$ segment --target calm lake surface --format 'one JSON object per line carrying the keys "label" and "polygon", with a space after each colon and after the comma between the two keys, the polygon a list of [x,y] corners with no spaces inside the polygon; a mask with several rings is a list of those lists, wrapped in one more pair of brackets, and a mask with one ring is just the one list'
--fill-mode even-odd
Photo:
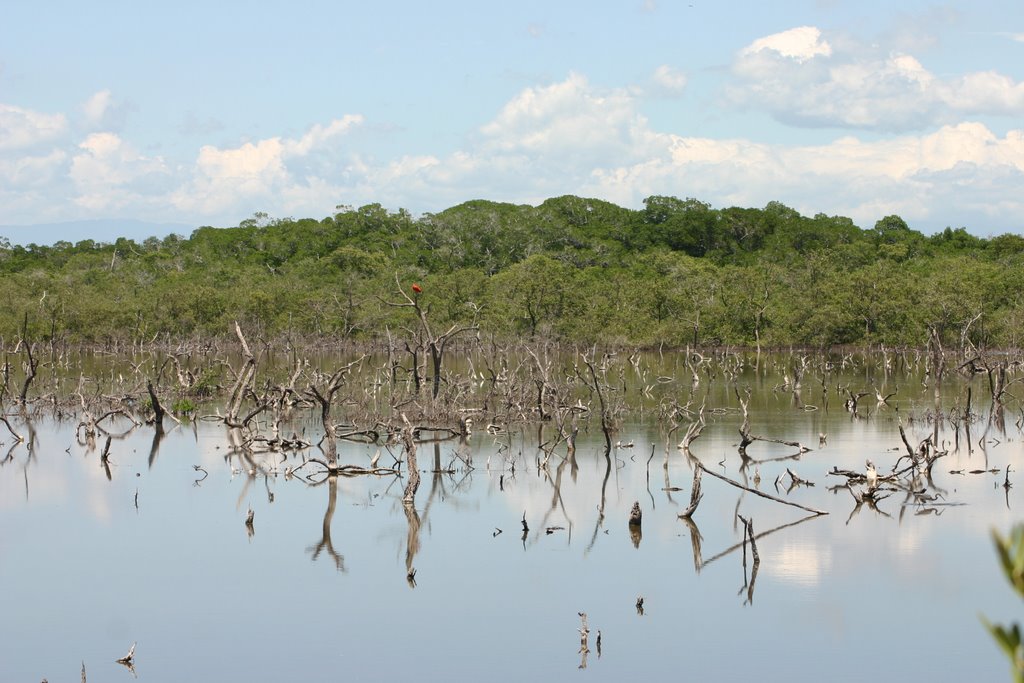
{"label": "calm lake surface", "polygon": [[[284,473],[304,456],[265,453],[247,460],[233,453],[224,425],[206,419],[175,426],[154,446],[153,429],[116,417],[102,424],[112,433],[108,473],[101,463],[102,438],[91,446],[76,439],[77,416],[30,408],[28,421],[8,406],[11,425],[21,434],[35,433],[32,449],[0,431],[0,676],[0,681],[78,681],[83,661],[91,681],[133,680],[133,672],[115,662],[137,641],[134,675],[141,681],[422,680],[630,680],[646,675],[683,680],[1009,680],[1009,665],[981,623],[981,614],[998,624],[1022,620],[1024,612],[998,568],[990,534],[1021,520],[1021,412],[1015,400],[1007,405],[1003,428],[989,423],[987,378],[948,375],[941,386],[940,411],[963,405],[970,386],[977,418],[967,432],[942,419],[939,434],[948,455],[935,462],[929,494],[942,493],[932,504],[909,504],[903,491],[858,509],[841,476],[826,475],[833,467],[862,471],[868,458],[887,474],[905,452],[898,430],[897,407],[913,445],[933,433],[934,389],[915,367],[888,375],[866,360],[824,376],[806,372],[799,402],[783,384],[782,363],[757,373],[747,363],[737,381],[705,375],[696,393],[706,404],[707,425],[690,450],[709,469],[772,495],[830,513],[820,516],[753,495],[707,475],[693,528],[677,516],[688,504],[694,468],[677,446],[686,425],[670,436],[652,409],[661,399],[689,397],[690,375],[680,361],[653,356],[646,397],[631,388],[646,384],[625,372],[638,408],[628,411],[609,459],[597,419],[581,425],[575,468],[564,460],[564,444],[541,469],[539,443],[554,434],[552,425],[519,424],[496,436],[477,425],[470,439],[418,444],[422,480],[412,514],[401,505],[405,478],[372,475],[311,481]],[[801,443],[813,449],[794,460],[795,447],[756,441],[747,451],[756,461],[741,469],[737,388],[750,386],[750,432]],[[380,449],[382,466],[394,463],[387,449],[342,441],[339,461],[366,466]],[[892,397],[887,405],[865,395],[856,417],[844,409],[840,385],[865,392],[874,384]],[[752,561],[737,514],[753,520],[760,559],[752,588]],[[636,544],[626,520],[635,501],[643,511],[642,536]],[[313,436],[319,422],[304,411],[290,427]],[[580,611],[588,614],[590,653],[580,654]],[[788,489],[787,468],[815,485]],[[1007,464],[1013,489],[1003,488]]]}

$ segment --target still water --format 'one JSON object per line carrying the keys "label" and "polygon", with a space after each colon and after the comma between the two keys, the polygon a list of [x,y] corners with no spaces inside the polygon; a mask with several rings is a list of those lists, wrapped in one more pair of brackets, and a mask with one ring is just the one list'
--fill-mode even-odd
{"label": "still water", "polygon": [[[538,444],[552,435],[551,426],[515,425],[497,436],[478,428],[468,440],[418,444],[422,479],[413,512],[402,507],[403,478],[373,475],[312,481],[284,473],[303,456],[258,455],[250,462],[233,455],[224,426],[208,420],[173,426],[155,443],[152,430],[114,417],[108,467],[101,465],[102,440],[91,446],[76,439],[76,419],[45,414],[9,418],[17,431],[36,435],[31,450],[2,431],[0,481],[0,681],[78,681],[83,663],[94,681],[469,680],[629,680],[643,675],[702,680],[1009,680],[1008,665],[979,620],[1021,621],[1024,611],[999,571],[989,534],[1020,521],[1022,483],[1004,489],[1005,466],[1013,483],[1022,460],[1019,410],[1008,408],[1004,427],[989,426],[985,401],[968,435],[943,421],[939,436],[948,453],[933,468],[934,504],[908,506],[903,492],[860,509],[832,467],[863,471],[866,458],[888,473],[904,452],[896,417],[901,415],[913,444],[933,433],[934,393],[921,377],[880,378],[884,394],[900,388],[888,405],[865,396],[857,417],[844,410],[838,384],[870,386],[863,375],[806,384],[798,402],[778,377],[763,373],[749,377],[751,433],[803,443],[812,449],[795,460],[790,446],[758,441],[747,449],[755,461],[742,470],[737,448],[741,415],[735,389],[720,377],[703,379],[707,425],[691,452],[710,469],[772,495],[830,513],[820,516],[753,495],[707,475],[692,528],[677,516],[688,505],[693,469],[651,410],[628,412],[609,459],[599,427],[591,422],[579,436],[575,467],[563,459],[563,445],[542,469]],[[967,385],[983,397],[984,379],[949,379],[942,391],[942,410],[963,402]],[[339,461],[366,466],[380,447],[342,442]],[[754,523],[760,560],[755,577],[738,514]],[[644,513],[640,539],[633,537],[626,520],[635,501]],[[654,389],[664,395],[689,393],[688,375]],[[580,611],[588,614],[589,653],[580,653]],[[114,662],[137,642],[133,670]],[[788,488],[787,468],[815,485]],[[311,417],[294,428],[317,429]],[[380,465],[393,462],[384,448]]]}

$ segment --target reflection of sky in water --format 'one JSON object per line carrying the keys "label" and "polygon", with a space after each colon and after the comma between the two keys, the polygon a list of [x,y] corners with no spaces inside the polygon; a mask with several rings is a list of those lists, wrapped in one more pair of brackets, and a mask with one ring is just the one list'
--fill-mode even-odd
{"label": "reflection of sky in water", "polygon": [[[963,450],[937,462],[933,479],[951,505],[902,509],[902,493],[856,513],[849,492],[827,490],[844,480],[824,474],[834,465],[859,470],[867,457],[888,470],[901,453],[894,415],[883,407],[865,420],[852,420],[832,394],[830,412],[795,410],[789,395],[763,391],[751,401],[752,433],[799,440],[815,449],[798,460],[770,460],[790,453],[788,447],[758,442],[748,450],[759,461],[741,473],[736,452],[738,412],[714,415],[693,451],[707,466],[734,479],[761,477],[760,490],[832,513],[818,519],[704,476],[704,500],[695,516],[699,545],[677,515],[688,503],[692,472],[671,441],[665,470],[665,440],[651,418],[622,432],[636,447],[614,451],[610,466],[599,453],[600,433],[581,433],[577,470],[553,457],[547,473],[536,471],[536,428],[512,438],[515,474],[489,434],[477,432],[470,443],[473,471],[454,458],[454,441],[439,445],[439,463],[455,472],[433,475],[434,446],[418,449],[424,478],[415,501],[419,523],[415,589],[405,579],[411,523],[400,502],[404,482],[388,477],[339,478],[329,538],[342,568],[324,551],[310,561],[323,536],[330,488],[249,470],[229,449],[223,429],[211,423],[170,428],[151,463],[152,431],[143,427],[111,445],[111,481],[99,463],[100,442],[91,453],[74,442],[73,424],[38,421],[35,455],[17,447],[0,471],[0,643],[0,680],[67,680],[78,673],[83,659],[95,681],[127,675],[113,663],[137,639],[140,680],[214,679],[260,681],[334,676],[362,680],[564,679],[579,666],[578,611],[587,611],[592,632],[587,675],[603,681],[630,678],[641,672],[721,680],[862,680],[866,673],[879,679],[1003,680],[1007,666],[977,619],[983,613],[1000,622],[1021,616],[999,573],[988,533],[1017,521],[1017,492],[1011,490],[1009,511],[999,475],[951,475],[948,470],[986,468],[985,452]],[[751,605],[747,597],[738,511],[755,521],[761,559]],[[1020,461],[1019,434],[989,445],[988,467]],[[642,539],[634,549],[625,520],[634,500],[643,508]],[[773,483],[788,467],[816,484],[789,492]],[[377,447],[353,445],[342,450],[342,461],[366,465]],[[248,508],[255,510],[254,537],[248,539],[243,523]],[[709,397],[709,404],[736,406],[725,390]],[[908,427],[914,442],[927,435],[928,426],[917,422]],[[871,666],[851,663],[850,652],[868,653]],[[593,642],[601,628],[604,648],[599,660]],[[821,396],[807,388],[802,399],[821,403]],[[646,599],[643,617],[633,606],[641,594]],[[905,403],[924,399],[900,389]],[[827,445],[818,449],[818,432],[828,432]],[[523,511],[531,530],[521,538]]]}

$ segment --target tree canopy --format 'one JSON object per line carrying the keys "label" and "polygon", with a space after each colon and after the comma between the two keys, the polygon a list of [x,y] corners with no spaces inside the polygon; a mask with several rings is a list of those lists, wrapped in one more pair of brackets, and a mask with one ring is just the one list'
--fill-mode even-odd
{"label": "tree canopy", "polygon": [[420,218],[376,204],[343,208],[323,219],[273,219],[261,212],[233,227],[199,227],[189,236],[19,246],[0,239],[0,290],[9,305],[0,312],[0,336],[15,339],[27,319],[38,337],[92,344],[168,341],[229,333],[234,319],[266,336],[292,334],[327,340],[372,341],[405,324],[406,312],[383,303],[398,288],[420,283],[423,302],[439,325],[476,320],[480,333],[502,337],[541,336],[570,343],[813,346],[848,344],[923,345],[934,330],[944,343],[1018,347],[1024,310],[1024,237],[1010,234],[984,239],[957,227],[926,237],[897,216],[887,216],[867,230],[840,216],[806,216],[776,201],[762,208],[715,208],[694,198],[649,196],[638,211],[595,199],[563,195],[533,206],[474,200]]}

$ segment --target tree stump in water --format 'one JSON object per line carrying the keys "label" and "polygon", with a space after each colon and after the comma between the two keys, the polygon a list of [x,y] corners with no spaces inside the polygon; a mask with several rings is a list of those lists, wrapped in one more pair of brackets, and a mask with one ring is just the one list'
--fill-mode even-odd
{"label": "tree stump in water", "polygon": [[629,526],[640,526],[642,522],[642,512],[638,502],[635,502],[632,508],[629,519]]}
{"label": "tree stump in water", "polygon": [[631,510],[629,520],[629,527],[631,540],[635,548],[638,548],[642,537],[641,525],[642,521],[642,513],[638,501],[634,503]]}

